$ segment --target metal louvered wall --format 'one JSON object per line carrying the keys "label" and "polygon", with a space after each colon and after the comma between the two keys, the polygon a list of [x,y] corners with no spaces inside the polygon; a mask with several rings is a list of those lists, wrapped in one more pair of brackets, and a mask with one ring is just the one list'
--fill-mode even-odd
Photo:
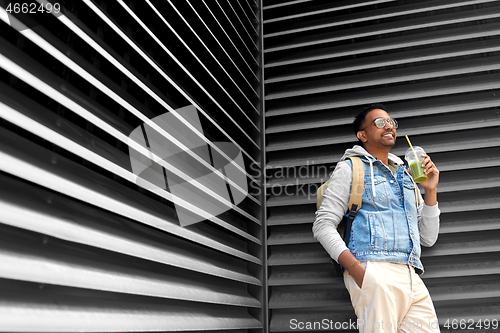
{"label": "metal louvered wall", "polygon": [[[312,236],[317,186],[326,180],[345,150],[357,142],[349,124],[365,104],[383,101],[392,116],[399,120],[398,140],[393,152],[400,157],[408,147],[401,136],[410,135],[413,143],[425,148],[441,171],[438,199],[442,214],[439,239],[434,247],[423,249],[422,259],[426,270],[423,278],[433,298],[442,331],[486,331],[477,326],[480,320],[500,319],[500,16],[500,1],[478,0],[393,1],[389,0],[354,1],[264,1],[263,12],[266,134],[267,202],[270,332],[298,331],[300,323],[311,331],[319,331],[339,323],[356,320],[341,276],[335,273],[326,252]],[[327,319],[327,326],[310,326]],[[465,319],[466,326],[452,319]]]}
{"label": "metal louvered wall", "polygon": [[[0,332],[60,332],[77,331],[100,332],[153,331],[262,332],[266,326],[266,258],[263,197],[261,193],[262,127],[261,99],[260,4],[253,0],[230,1],[104,0],[62,0],[63,15],[33,14],[36,24],[23,17],[19,21],[5,12],[8,1],[0,1],[0,192]],[[216,195],[217,189],[208,185],[199,187],[199,191],[230,210],[216,216],[203,207],[192,206],[169,190],[149,190],[136,184],[128,149],[135,149],[147,160],[150,143],[145,135],[146,146],[128,139],[130,134],[149,120],[165,114],[173,115],[179,125],[165,134],[165,142],[184,154],[184,160],[157,162],[184,180],[194,176],[193,170],[212,175],[231,189],[245,194],[245,199],[238,204],[230,193],[226,198]],[[244,173],[243,184],[230,184],[227,176],[211,161],[218,142],[226,142],[239,149],[244,165],[238,165],[226,154],[225,161]],[[177,131],[203,143],[211,154],[209,158],[167,136]],[[189,105],[196,107],[203,130],[194,127],[178,110]],[[178,207],[202,221],[185,227],[179,226]]]}

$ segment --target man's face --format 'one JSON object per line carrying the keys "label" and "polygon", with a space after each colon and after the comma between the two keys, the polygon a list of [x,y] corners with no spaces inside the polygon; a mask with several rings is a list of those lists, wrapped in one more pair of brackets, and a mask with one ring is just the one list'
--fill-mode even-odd
{"label": "man's face", "polygon": [[387,112],[383,110],[379,109],[374,109],[367,114],[365,119],[361,127],[365,129],[357,134],[361,141],[366,145],[381,147],[392,147],[395,145],[396,137],[396,129],[392,126],[386,121],[383,128],[379,128],[375,125],[374,120],[378,118],[382,118],[386,119],[390,118]]}

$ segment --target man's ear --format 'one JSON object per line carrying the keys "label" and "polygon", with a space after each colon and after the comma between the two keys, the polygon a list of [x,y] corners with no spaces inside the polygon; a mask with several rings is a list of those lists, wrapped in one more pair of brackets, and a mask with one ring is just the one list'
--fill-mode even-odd
{"label": "man's ear", "polygon": [[364,131],[358,131],[356,135],[359,140],[364,143],[368,140],[367,139]]}

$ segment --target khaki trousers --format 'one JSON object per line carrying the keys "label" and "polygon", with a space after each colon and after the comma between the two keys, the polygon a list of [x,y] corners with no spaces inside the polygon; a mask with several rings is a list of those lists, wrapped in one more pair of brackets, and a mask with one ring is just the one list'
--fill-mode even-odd
{"label": "khaki trousers", "polygon": [[391,333],[430,332],[436,333],[440,331],[436,314],[431,298],[427,289],[420,277],[411,266],[386,262],[369,261],[361,264],[367,267],[361,289],[352,277],[345,271],[344,276],[344,282],[350,294],[352,304],[358,319],[358,328],[360,333],[374,333],[378,332]]}

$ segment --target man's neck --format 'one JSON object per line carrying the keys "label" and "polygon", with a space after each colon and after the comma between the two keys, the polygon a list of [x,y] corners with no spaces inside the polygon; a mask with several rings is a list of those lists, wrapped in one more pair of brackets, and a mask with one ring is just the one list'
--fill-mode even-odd
{"label": "man's neck", "polygon": [[377,149],[373,147],[364,147],[366,151],[379,160],[385,165],[388,166],[388,156],[390,149],[389,150],[385,149]]}

